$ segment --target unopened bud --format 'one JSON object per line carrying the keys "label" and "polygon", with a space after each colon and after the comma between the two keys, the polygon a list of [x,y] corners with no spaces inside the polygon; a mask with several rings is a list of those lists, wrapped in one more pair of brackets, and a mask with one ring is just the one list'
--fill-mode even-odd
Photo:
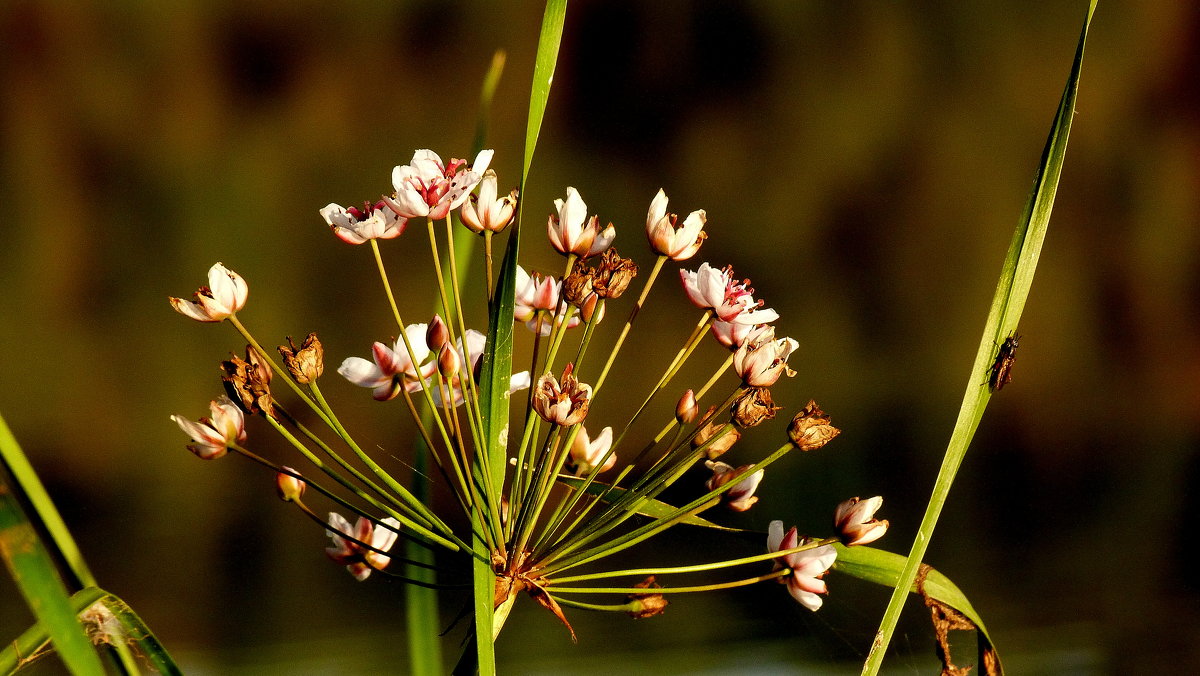
{"label": "unopened bud", "polygon": [[731,410],[734,422],[741,427],[747,428],[756,426],[775,417],[776,413],[781,407],[774,405],[769,388],[763,387],[754,387],[748,389],[735,400]]}
{"label": "unopened bud", "polygon": [[461,366],[461,360],[457,351],[450,344],[446,344],[441,347],[438,357],[438,368],[442,376],[448,379],[453,378],[458,372]]}
{"label": "unopened bud", "polygon": [[229,398],[248,414],[262,413],[273,417],[273,408],[270,387],[272,372],[267,362],[261,359],[253,347],[247,345],[245,361],[234,354],[231,360],[221,361],[222,380]]}
{"label": "unopened bud", "polygon": [[299,473],[295,470],[289,467],[283,466],[282,471],[277,474],[276,481],[277,493],[282,500],[286,502],[291,501],[299,501],[306,489],[306,482],[298,477]]}
{"label": "unopened bud", "polygon": [[[634,593],[626,597],[630,604],[636,607],[626,612],[635,619],[643,619],[662,614],[669,603],[661,593]],[[643,581],[634,585],[635,588],[652,589],[658,589],[662,586],[657,584],[655,576],[649,576]]]}
{"label": "unopened bud", "polygon": [[789,426],[788,432],[790,440],[802,451],[809,451],[819,449],[840,434],[841,430],[831,425],[830,419],[813,400],[810,400],[804,409],[796,414]]}
{"label": "unopened bud", "polygon": [[306,384],[318,379],[323,374],[323,347],[317,337],[316,333],[312,331],[297,348],[290,336],[286,337],[289,345],[277,347],[284,361],[285,366],[297,383]]}
{"label": "unopened bud", "polygon": [[588,322],[592,321],[593,315],[598,312],[599,314],[596,320],[598,322],[602,320],[604,316],[604,305],[600,296],[594,293],[588,297],[580,308],[580,316],[583,321]]}
{"label": "unopened bud", "polygon": [[684,392],[677,403],[676,414],[676,419],[682,424],[689,424],[694,421],[699,412],[698,405],[693,390],[689,389]]}
{"label": "unopened bud", "polygon": [[445,322],[436,314],[433,319],[429,322],[426,334],[426,342],[429,349],[436,351],[441,350],[443,346],[449,342],[449,332]]}
{"label": "unopened bud", "polygon": [[638,266],[630,259],[622,258],[612,247],[604,252],[594,275],[593,285],[597,294],[603,298],[619,298],[626,290],[638,271]]}

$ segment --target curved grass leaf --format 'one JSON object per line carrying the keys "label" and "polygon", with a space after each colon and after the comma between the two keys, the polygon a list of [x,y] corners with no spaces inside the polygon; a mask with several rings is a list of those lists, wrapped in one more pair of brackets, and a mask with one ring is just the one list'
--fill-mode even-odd
{"label": "curved grass leaf", "polygon": [[47,629],[48,637],[71,673],[78,675],[103,675],[104,671],[100,659],[78,621],[69,600],[68,593],[49,554],[8,486],[0,481],[0,558],[4,559],[13,578],[38,622]]}
{"label": "curved grass leaf", "polygon": [[[636,510],[637,514],[657,519],[669,517],[677,514],[679,508],[654,499],[641,501]],[[605,484],[593,481],[589,484],[585,490],[589,495],[599,495],[607,493],[610,498],[606,498],[603,502],[614,502],[618,500],[626,493],[626,489],[620,488],[611,488]],[[745,530],[723,526],[694,515],[688,515],[677,522],[681,524],[704,527],[724,531],[741,532]],[[568,486],[577,490],[585,484],[585,480],[578,477],[559,475],[558,480]]]}
{"label": "curved grass leaf", "polygon": [[912,586],[951,485],[992,393],[988,385],[989,370],[1004,339],[1015,330],[1027,299],[1047,228],[1061,172],[1074,110],[1087,33],[1096,7],[1096,0],[1091,0],[1079,39],[1072,67],[1035,176],[1034,185],[1006,257],[954,429],[920,527],[863,668],[862,674],[873,676],[878,673],[888,644],[895,629],[908,591]]}
{"label": "curved grass leaf", "polygon": [[[89,630],[99,641],[117,644],[136,646],[153,668],[161,674],[172,676],[182,673],[160,642],[136,613],[119,597],[96,587],[89,587],[71,596],[70,602],[72,609],[81,622],[90,624]],[[10,673],[22,667],[32,657],[36,656],[48,646],[50,640],[44,625],[38,621],[0,652],[0,673]],[[107,611],[103,613],[93,612],[98,602]]]}

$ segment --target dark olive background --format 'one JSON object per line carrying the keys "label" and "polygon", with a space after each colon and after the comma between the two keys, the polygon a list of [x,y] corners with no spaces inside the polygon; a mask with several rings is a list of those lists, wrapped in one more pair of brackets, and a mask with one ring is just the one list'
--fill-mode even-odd
{"label": "dark olive background", "polygon": [[[218,388],[214,364],[240,345],[230,327],[191,324],[169,310],[165,297],[190,293],[217,259],[245,276],[252,291],[243,318],[266,344],[319,330],[332,365],[324,388],[362,442],[401,468],[412,435],[398,403],[378,404],[331,372],[334,365],[394,331],[367,250],[337,242],[316,213],[328,201],[351,204],[389,190],[389,171],[419,147],[463,157],[471,144],[480,80],[495,49],[509,52],[489,138],[502,184],[516,185],[540,3],[10,2],[0,6],[0,199],[5,237],[0,256],[0,407],[63,511],[101,583],[133,604],[190,673],[357,673],[406,670],[401,584],[375,579],[358,585],[323,557],[324,534],[274,497],[268,475],[234,458],[205,464],[190,456],[169,414],[201,415]],[[650,197],[663,186],[675,211],[708,210],[710,239],[694,262],[732,263],[782,315],[780,330],[800,341],[795,378],[774,389],[789,414],[814,396],[846,432],[824,451],[789,458],[768,472],[756,508],[727,522],[762,532],[773,517],[822,533],[836,501],[882,493],[893,529],[879,545],[905,552],[919,521],[963,391],[997,276],[1071,63],[1085,2],[842,3],[573,2],[526,202],[526,265],[558,270],[540,229],[554,199],[575,185],[593,211],[619,226],[618,249],[649,267],[641,226]],[[926,557],[963,587],[987,621],[1013,674],[1180,673],[1200,665],[1196,550],[1188,545],[1200,472],[1200,258],[1199,10],[1189,2],[1100,3],[1088,51],[1065,173],[1021,331],[1013,382],[992,400]],[[676,598],[665,616],[643,621],[573,612],[578,647],[548,614],[522,602],[497,645],[505,673],[772,673],[803,668],[856,672],[886,601],[886,591],[834,575],[825,609],[811,615],[775,586]],[[616,425],[695,321],[669,267],[592,419]],[[424,233],[417,227],[384,246],[407,318],[423,321],[433,304]],[[621,561],[688,562],[761,552],[762,538],[679,531]],[[926,611],[914,602],[901,625],[888,673],[936,673]],[[31,617],[7,577],[0,577],[0,641],[28,627]],[[743,440],[730,460],[749,463],[782,441],[782,420]],[[724,355],[706,344],[678,383],[698,386]],[[282,461],[293,456],[256,420],[251,446]],[[605,324],[610,341],[630,301],[623,301]],[[448,595],[443,619],[448,625],[466,599]],[[465,624],[447,638],[449,660]]]}

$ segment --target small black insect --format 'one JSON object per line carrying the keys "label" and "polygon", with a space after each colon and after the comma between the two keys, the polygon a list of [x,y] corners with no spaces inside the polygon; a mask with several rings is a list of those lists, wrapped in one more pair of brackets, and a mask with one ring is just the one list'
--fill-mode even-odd
{"label": "small black insect", "polygon": [[1013,332],[1000,347],[995,361],[989,370],[989,386],[994,391],[1000,391],[1012,378],[1012,370],[1015,359],[1015,353],[1019,345],[1019,334]]}

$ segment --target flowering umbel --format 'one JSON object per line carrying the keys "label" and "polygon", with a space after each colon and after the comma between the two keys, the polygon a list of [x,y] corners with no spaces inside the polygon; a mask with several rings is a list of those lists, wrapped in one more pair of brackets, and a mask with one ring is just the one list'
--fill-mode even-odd
{"label": "flowering umbel", "polygon": [[185,316],[201,322],[220,322],[242,309],[246,302],[248,294],[248,285],[238,274],[226,268],[220,263],[215,263],[208,272],[208,285],[197,290],[192,301],[174,297],[168,298],[174,309]]}
{"label": "flowering umbel", "polygon": [[245,441],[247,437],[244,427],[244,417],[241,409],[227,397],[222,396],[210,403],[211,418],[202,418],[198,421],[194,422],[182,416],[172,414],[171,418],[195,443],[189,445],[188,449],[202,459],[214,459],[224,456],[231,444],[239,444]]}

